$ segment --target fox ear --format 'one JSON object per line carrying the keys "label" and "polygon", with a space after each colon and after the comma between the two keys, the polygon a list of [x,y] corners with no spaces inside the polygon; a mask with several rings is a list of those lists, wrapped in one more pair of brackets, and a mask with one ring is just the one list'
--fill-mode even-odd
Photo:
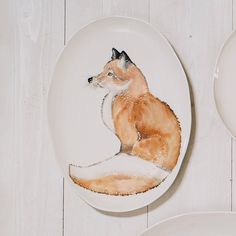
{"label": "fox ear", "polygon": [[132,64],[132,61],[131,60],[125,51],[122,51],[120,54],[119,58],[120,60],[120,66],[125,69],[127,69],[130,64]]}
{"label": "fox ear", "polygon": [[111,59],[114,60],[114,59],[118,59],[120,55],[119,51],[114,48],[112,48],[112,55]]}

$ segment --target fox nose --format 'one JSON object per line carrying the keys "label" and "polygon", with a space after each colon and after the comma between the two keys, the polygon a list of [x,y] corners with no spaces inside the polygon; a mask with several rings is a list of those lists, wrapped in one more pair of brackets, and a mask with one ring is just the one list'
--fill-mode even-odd
{"label": "fox nose", "polygon": [[91,78],[88,78],[88,83],[91,83],[93,79],[93,77],[89,77]]}

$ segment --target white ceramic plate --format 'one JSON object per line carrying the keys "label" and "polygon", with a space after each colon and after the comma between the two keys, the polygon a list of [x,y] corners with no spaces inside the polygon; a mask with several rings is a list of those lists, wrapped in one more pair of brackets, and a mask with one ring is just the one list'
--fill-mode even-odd
{"label": "white ceramic plate", "polygon": [[236,107],[235,103],[236,99],[236,68],[235,64],[236,58],[236,33],[234,32],[229,38],[226,42],[222,48],[218,57],[214,75],[214,93],[215,103],[219,114],[222,120],[227,128],[234,137],[236,137]]}
{"label": "white ceramic plate", "polygon": [[139,235],[141,236],[183,236],[236,236],[236,213],[224,212],[215,213],[211,213],[199,213],[187,214],[174,217],[168,219],[156,224],[148,229],[144,232]]}
{"label": "white ceramic plate", "polygon": [[[99,209],[107,211],[121,212],[133,210],[145,206],[160,197],[171,185],[174,181],[178,173],[186,151],[189,140],[191,125],[191,109],[189,91],[187,80],[185,74],[179,61],[173,50],[165,38],[158,32],[146,23],[135,19],[119,17],[112,17],[98,20],[88,25],[79,31],[69,42],[60,56],[56,66],[49,95],[48,110],[49,120],[56,156],[65,176],[74,187],[79,196],[92,206]],[[146,192],[134,195],[124,196],[112,196],[96,193],[85,189],[73,183],[68,175],[68,165],[72,163],[78,165],[88,165],[105,159],[112,156],[118,152],[120,144],[115,135],[102,124],[100,109],[102,100],[106,92],[102,89],[92,90],[88,85],[88,78],[99,73],[107,61],[110,60],[111,50],[114,47],[120,50],[125,50],[142,71],[146,77],[150,90],[155,96],[168,103],[177,116],[180,122],[182,130],[182,139],[180,155],[177,164],[174,169],[168,177],[161,185]]]}

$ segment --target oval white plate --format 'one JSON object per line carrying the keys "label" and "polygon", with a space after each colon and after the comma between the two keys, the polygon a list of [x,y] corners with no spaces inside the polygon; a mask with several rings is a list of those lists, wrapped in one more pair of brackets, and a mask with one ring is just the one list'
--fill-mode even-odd
{"label": "oval white plate", "polygon": [[173,217],[156,224],[143,232],[139,236],[155,236],[159,235],[164,236],[223,236],[236,236],[236,214],[228,212],[211,212],[209,213],[200,213],[186,214]]}
{"label": "oval white plate", "polygon": [[[165,38],[148,24],[141,21],[129,18],[117,17],[110,17],[93,22],[82,29],[75,35],[62,52],[55,68],[49,96],[48,108],[49,120],[56,156],[63,171],[64,175],[75,188],[75,191],[88,203],[96,208],[107,211],[121,212],[133,210],[145,206],[160,197],[171,185],[174,181],[178,173],[186,151],[189,140],[191,125],[191,109],[189,91],[187,80],[185,74],[179,61],[173,50]],[[68,176],[68,164],[86,165],[100,161],[112,156],[119,150],[119,142],[113,133],[111,132],[101,124],[101,120],[100,109],[102,100],[106,92],[101,89],[92,90],[88,85],[88,78],[99,73],[105,64],[110,59],[112,47],[126,51],[134,62],[142,71],[146,77],[150,89],[153,94],[170,105],[179,119],[182,130],[182,136],[181,151],[177,165],[165,181],[157,187],[144,193],[126,196],[111,196],[103,194],[98,194],[75,185]]]}
{"label": "oval white plate", "polygon": [[235,103],[236,99],[236,68],[235,64],[236,58],[236,33],[234,32],[225,43],[221,50],[217,60],[214,76],[214,95],[216,107],[220,116],[226,127],[230,132],[232,136],[236,137],[236,107]]}

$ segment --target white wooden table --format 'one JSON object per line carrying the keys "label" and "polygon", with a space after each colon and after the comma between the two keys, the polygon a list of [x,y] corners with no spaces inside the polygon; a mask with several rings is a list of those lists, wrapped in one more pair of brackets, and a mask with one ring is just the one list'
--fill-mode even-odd
{"label": "white wooden table", "polygon": [[[0,171],[0,236],[52,236],[63,235],[67,236],[102,235],[135,235],[158,221],[177,214],[194,211],[231,211],[236,210],[236,154],[236,145],[221,123],[214,107],[212,92],[212,73],[217,55],[222,44],[236,26],[236,0],[92,0],[0,0],[0,106],[1,110],[0,121],[0,156],[1,160]],[[193,120],[191,141],[180,173],[174,184],[163,197],[147,207],[128,213],[108,213],[95,210],[83,202],[72,190],[70,186],[64,181],[54,156],[53,149],[48,132],[46,110],[47,96],[51,79],[52,70],[58,55],[70,38],[84,25],[97,18],[111,15],[129,16],[142,19],[154,25],[170,42],[176,51],[184,66],[191,88]]]}

